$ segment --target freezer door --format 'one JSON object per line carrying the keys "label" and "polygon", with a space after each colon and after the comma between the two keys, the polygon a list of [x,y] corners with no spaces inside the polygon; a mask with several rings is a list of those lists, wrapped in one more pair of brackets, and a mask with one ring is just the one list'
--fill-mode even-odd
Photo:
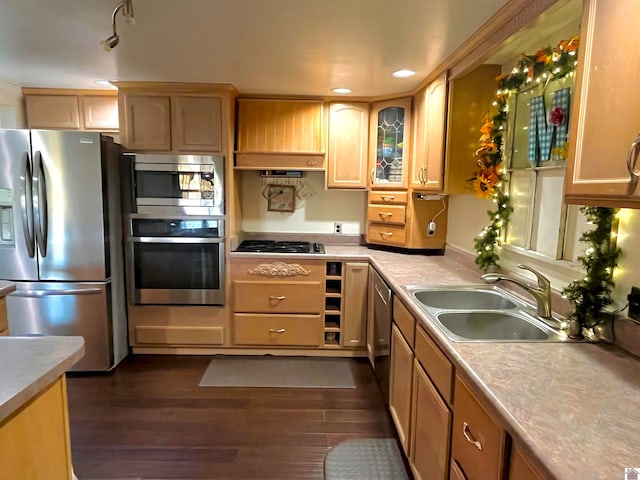
{"label": "freezer door", "polygon": [[105,222],[103,195],[106,179],[102,174],[100,134],[92,132],[64,132],[33,130],[31,134],[33,158],[33,187],[34,219],[41,281],[103,281],[107,279],[108,244],[105,240]]}
{"label": "freezer door", "polygon": [[30,156],[29,135],[29,130],[0,130],[0,279],[19,281],[38,281],[38,269],[37,262],[34,252],[35,246],[31,188],[32,176]]}
{"label": "freezer door", "polygon": [[75,371],[108,371],[114,366],[110,305],[110,283],[18,283],[16,291],[6,297],[10,336],[38,335],[71,336],[83,336],[85,341],[85,356],[71,369]]}

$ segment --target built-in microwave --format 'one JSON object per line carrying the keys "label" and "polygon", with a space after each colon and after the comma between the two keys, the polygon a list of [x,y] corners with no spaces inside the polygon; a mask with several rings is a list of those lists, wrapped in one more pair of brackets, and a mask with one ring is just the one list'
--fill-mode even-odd
{"label": "built-in microwave", "polygon": [[125,154],[129,161],[132,169],[133,208],[135,213],[157,215],[188,215],[207,216],[224,215],[224,156],[137,154]]}

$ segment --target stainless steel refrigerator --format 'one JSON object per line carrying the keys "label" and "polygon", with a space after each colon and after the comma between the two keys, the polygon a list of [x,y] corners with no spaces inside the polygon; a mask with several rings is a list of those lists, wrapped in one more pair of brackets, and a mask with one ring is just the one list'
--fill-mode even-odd
{"label": "stainless steel refrigerator", "polygon": [[123,268],[122,231],[119,172],[120,148],[112,139],[93,132],[28,130],[0,130],[0,279],[15,281],[18,289],[7,297],[9,331],[11,336],[34,335],[77,335],[85,338],[85,357],[72,368],[77,371],[109,371],[126,356],[128,350]]}

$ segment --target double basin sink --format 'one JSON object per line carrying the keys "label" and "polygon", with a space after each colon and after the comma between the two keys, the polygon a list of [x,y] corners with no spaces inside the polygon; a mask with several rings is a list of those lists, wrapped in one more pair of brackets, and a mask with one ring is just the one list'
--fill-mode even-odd
{"label": "double basin sink", "polygon": [[535,315],[535,309],[507,291],[495,286],[473,285],[469,286],[453,286],[433,287],[405,286],[421,309],[427,314],[449,339],[456,341],[495,342],[560,342],[567,341],[567,336],[563,331],[552,327]]}

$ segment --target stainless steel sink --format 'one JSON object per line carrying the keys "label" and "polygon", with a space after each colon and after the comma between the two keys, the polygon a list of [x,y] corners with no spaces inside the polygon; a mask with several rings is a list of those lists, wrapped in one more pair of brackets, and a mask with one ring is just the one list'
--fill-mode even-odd
{"label": "stainless steel sink", "polygon": [[518,304],[508,298],[503,294],[492,289],[453,289],[449,290],[443,289],[441,290],[420,290],[413,293],[414,298],[419,302],[429,307],[440,309],[513,309],[518,307]]}
{"label": "stainless steel sink", "polygon": [[553,334],[549,330],[535,324],[521,314],[489,311],[471,311],[467,312],[444,312],[436,315],[437,320],[442,326],[461,340],[487,340],[510,341],[548,341]]}
{"label": "stainless steel sink", "polygon": [[454,341],[475,342],[560,342],[567,341],[566,333],[551,327],[535,315],[535,308],[514,295],[496,286],[478,285],[450,286],[434,287],[408,286],[404,287],[412,296],[420,308],[427,313],[434,323],[449,338]]}

